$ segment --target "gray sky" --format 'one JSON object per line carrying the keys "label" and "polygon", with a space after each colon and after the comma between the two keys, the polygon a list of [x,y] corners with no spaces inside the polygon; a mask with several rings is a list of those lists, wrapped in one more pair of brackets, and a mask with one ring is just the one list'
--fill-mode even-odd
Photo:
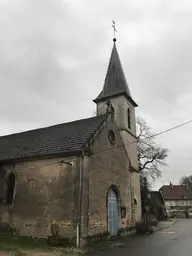
{"label": "gray sky", "polygon": [[[122,63],[133,98],[138,104],[137,114],[145,118],[154,133],[159,132],[188,120],[192,118],[192,109],[190,105],[192,101],[192,32],[192,1],[172,0],[101,0],[95,1],[89,0],[0,0],[0,94],[0,134],[6,134],[91,116],[95,108],[93,100],[102,89],[111,50],[113,33],[111,26],[111,19],[117,20],[117,45]],[[182,175],[192,174],[191,166],[192,138],[191,134],[192,123],[176,130],[158,137],[157,142],[170,149],[168,161],[169,166],[163,170],[163,177],[153,186],[157,188],[170,181],[176,183]]]}

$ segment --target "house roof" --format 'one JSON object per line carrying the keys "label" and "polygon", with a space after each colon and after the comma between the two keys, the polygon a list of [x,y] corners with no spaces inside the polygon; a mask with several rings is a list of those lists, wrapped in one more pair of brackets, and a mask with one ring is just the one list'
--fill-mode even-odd
{"label": "house roof", "polygon": [[112,51],[106,76],[103,89],[96,99],[93,101],[96,102],[96,103],[101,100],[107,99],[108,97],[115,96],[120,94],[124,94],[131,101],[134,106],[138,106],[137,105],[132,98],[131,95],[126,79],[121,63],[121,62],[117,51],[115,39],[114,41],[113,47]]}
{"label": "house roof", "polygon": [[175,185],[171,184],[169,185],[165,185],[161,187],[159,191],[161,192],[164,199],[165,200],[178,200],[185,199],[184,197],[184,196],[188,197],[186,199],[192,199],[192,194],[188,189],[186,185]]}
{"label": "house roof", "polygon": [[100,115],[94,117],[75,121],[56,125],[48,127],[32,130],[0,137],[0,161],[19,159],[38,156],[50,155],[57,154],[61,154],[66,155],[70,153],[82,151],[88,141],[106,119],[108,115]]}

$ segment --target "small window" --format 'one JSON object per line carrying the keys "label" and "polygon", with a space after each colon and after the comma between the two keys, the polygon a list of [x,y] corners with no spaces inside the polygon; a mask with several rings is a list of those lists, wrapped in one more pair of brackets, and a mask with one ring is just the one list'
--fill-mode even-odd
{"label": "small window", "polygon": [[131,117],[130,108],[128,108],[127,111],[128,124],[128,128],[131,129]]}
{"label": "small window", "polygon": [[137,201],[138,200],[134,199],[134,205],[137,205]]}
{"label": "small window", "polygon": [[109,130],[108,137],[109,140],[112,145],[116,144],[115,143],[115,133],[111,130]]}
{"label": "small window", "polygon": [[126,216],[126,207],[121,207],[121,218],[125,218]]}
{"label": "small window", "polygon": [[13,200],[14,193],[15,187],[15,175],[12,173],[11,172],[7,178],[6,190],[5,201],[5,202],[9,204],[12,204]]}

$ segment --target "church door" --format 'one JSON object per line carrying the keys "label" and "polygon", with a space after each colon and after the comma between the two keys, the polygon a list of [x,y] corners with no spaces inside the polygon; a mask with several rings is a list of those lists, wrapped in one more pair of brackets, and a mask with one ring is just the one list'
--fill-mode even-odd
{"label": "church door", "polygon": [[109,232],[111,236],[116,236],[118,232],[118,219],[119,221],[118,214],[118,202],[117,195],[113,189],[110,189],[109,193],[108,194],[108,232]]}

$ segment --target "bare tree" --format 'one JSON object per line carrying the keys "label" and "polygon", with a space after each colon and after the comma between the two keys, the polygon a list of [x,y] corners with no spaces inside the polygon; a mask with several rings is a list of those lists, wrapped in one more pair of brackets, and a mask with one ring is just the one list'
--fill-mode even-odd
{"label": "bare tree", "polygon": [[142,176],[144,176],[148,178],[150,177],[153,181],[157,178],[161,176],[161,167],[167,165],[166,163],[166,159],[168,155],[168,149],[164,148],[163,148],[155,142],[155,137],[151,132],[149,127],[146,122],[143,118],[139,117],[138,119],[137,117],[138,143],[138,152],[139,170],[142,174]]}
{"label": "bare tree", "polygon": [[188,175],[190,176],[183,176],[180,180],[180,184],[182,185],[186,185],[191,192],[192,190],[192,175]]}

